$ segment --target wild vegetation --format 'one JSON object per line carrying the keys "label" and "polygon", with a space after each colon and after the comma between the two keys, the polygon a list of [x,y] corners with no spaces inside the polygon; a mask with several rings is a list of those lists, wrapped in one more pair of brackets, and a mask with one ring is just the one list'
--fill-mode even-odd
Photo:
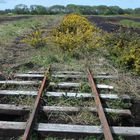
{"label": "wild vegetation", "polygon": [[138,74],[140,73],[140,36],[138,34],[132,33],[128,31],[121,31],[120,29],[120,31],[107,37],[105,44],[105,47],[109,50],[109,54],[108,56],[114,64],[118,64],[118,66],[122,66],[128,70],[130,70]]}
{"label": "wild vegetation", "polygon": [[37,29],[33,30],[33,32],[27,35],[21,42],[26,43],[32,46],[38,47],[41,46],[45,46],[48,42],[52,44],[52,43],[59,47],[62,51],[62,53],[67,53],[73,54],[70,56],[74,56],[78,57],[82,55],[83,56],[88,57],[89,53],[90,52],[95,50],[92,49],[101,48],[104,46],[104,48],[108,50],[109,53],[107,57],[109,57],[111,61],[112,60],[114,64],[117,64],[122,66],[127,69],[131,70],[136,73],[139,74],[140,70],[140,39],[139,35],[135,33],[132,34],[131,32],[127,31],[120,31],[116,33],[106,33],[104,32],[95,25],[91,24],[86,18],[76,14],[71,14],[64,16],[64,17],[61,21],[57,27],[53,28],[50,32],[45,34],[45,30],[41,29]]}
{"label": "wild vegetation", "polygon": [[18,4],[20,5],[16,5],[14,9],[7,9],[3,11],[1,9],[0,14],[10,14],[8,15],[15,14],[25,14],[40,15],[49,14],[47,15],[61,14],[78,13],[84,15],[140,15],[140,8],[130,9],[132,8],[124,9],[120,8],[119,6],[105,6],[107,5],[94,6],[78,5],[70,4],[66,6],[60,5],[56,5],[49,7],[42,6],[40,5],[31,5],[29,8],[27,5],[23,4]]}
{"label": "wild vegetation", "polygon": [[102,34],[101,30],[95,26],[90,23],[87,19],[79,15],[74,14],[70,14],[70,15],[65,16],[62,20],[60,24],[52,31],[52,40],[54,40],[54,44],[55,43],[64,51],[69,51],[69,52],[80,49],[79,51],[83,52],[87,50],[85,49],[88,49],[99,46],[101,45],[101,41],[103,41]]}
{"label": "wild vegetation", "polygon": [[[107,33],[98,28],[93,24],[88,21],[85,17],[75,14],[71,14],[62,18],[62,16],[49,18],[51,17],[42,16],[39,21],[37,17],[32,17],[32,19],[10,23],[8,25],[1,25],[4,29],[0,29],[4,32],[8,32],[8,34],[2,34],[6,41],[1,40],[2,43],[8,42],[8,37],[11,37],[11,41],[18,36],[17,44],[22,46],[17,46],[20,48],[31,48],[28,55],[25,54],[23,59],[24,63],[30,61],[33,65],[38,66],[34,68],[36,70],[41,67],[45,68],[52,63],[62,70],[70,67],[76,70],[83,69],[87,65],[93,68],[94,72],[97,73],[105,71],[109,72],[109,74],[115,73],[117,76],[118,72],[117,69],[122,69],[120,70],[128,69],[132,72],[139,74],[140,68],[139,69],[140,64],[139,63],[140,59],[139,54],[139,35],[133,33],[118,31],[120,32]],[[126,81],[122,80],[123,76],[115,83],[113,80],[110,84],[114,84],[117,88],[117,84],[121,91],[114,91],[120,94],[122,93],[124,94],[126,89],[131,94],[132,90],[134,93],[139,92],[134,89],[139,82],[135,82],[135,86],[130,85],[134,83],[132,79],[127,79],[124,77]],[[78,118],[70,119],[68,115],[66,118],[64,114],[60,114],[60,119],[65,118],[67,122],[71,120],[75,123],[79,123],[79,119],[81,119],[83,124],[95,123],[96,119],[96,116],[92,118],[90,113],[83,110],[78,114]],[[75,106],[80,105],[84,105],[82,98],[78,100],[65,97],[63,97],[58,100],[55,100],[51,98],[47,99],[48,105],[53,105],[58,103],[61,105]],[[114,102],[106,102],[107,106],[110,106],[120,108],[125,108],[130,107],[130,104],[124,103],[120,100]],[[80,92],[91,92],[90,88],[86,83],[82,83],[81,87],[77,90]],[[120,117],[116,117],[114,114],[110,114],[110,116],[113,120],[117,121]],[[95,137],[82,138],[87,140],[92,139],[104,139],[100,136],[99,138]],[[94,101],[86,101],[85,105],[93,105]],[[23,100],[23,97],[20,97],[19,104],[28,99]],[[21,33],[28,28],[28,31],[21,35],[23,37],[19,37]],[[8,102],[16,101],[14,97]],[[87,58],[86,60],[78,55],[83,56]],[[9,26],[13,26],[12,27],[9,33],[9,30]],[[21,23],[21,29],[18,25],[18,23]],[[115,138],[121,140],[122,140],[122,137]],[[10,32],[15,32],[14,36]],[[28,103],[33,103],[30,99]],[[26,23],[25,22],[29,23],[29,27]],[[21,52],[19,58],[17,59],[21,58]],[[5,30],[7,26],[8,30]],[[100,66],[101,63],[104,66]],[[99,82],[105,82],[104,80]],[[106,81],[107,84],[110,81]],[[109,64],[107,63],[109,59]],[[29,70],[28,68],[24,70]],[[98,124],[98,119],[96,123]],[[47,139],[51,139],[50,137]],[[44,139],[48,138],[41,138]]]}
{"label": "wild vegetation", "polygon": [[44,46],[46,43],[45,37],[43,37],[44,30],[43,32],[43,30],[36,27],[33,28],[31,33],[26,35],[21,41],[21,43],[25,43],[29,45],[37,48],[40,47]]}
{"label": "wild vegetation", "polygon": [[17,37],[22,35],[24,31],[35,26],[39,24],[39,23],[38,19],[34,19],[36,18],[32,19],[32,18],[27,19],[29,18],[19,21],[13,21],[13,22],[8,24],[8,23],[1,24],[0,27],[0,43],[4,45],[9,42],[9,43],[11,42]]}

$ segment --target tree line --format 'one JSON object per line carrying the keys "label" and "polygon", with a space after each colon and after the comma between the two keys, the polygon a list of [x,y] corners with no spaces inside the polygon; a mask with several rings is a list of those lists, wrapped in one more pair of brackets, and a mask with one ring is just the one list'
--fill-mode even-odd
{"label": "tree line", "polygon": [[127,15],[133,14],[140,15],[140,8],[130,9],[132,8],[124,9],[123,9],[118,6],[107,6],[103,5],[97,6],[90,6],[78,5],[70,4],[66,6],[59,5],[55,5],[50,7],[46,7],[41,5],[31,5],[29,8],[28,6],[23,4],[18,4],[20,5],[16,5],[14,9],[12,9],[0,10],[0,14],[25,14],[40,15],[44,15],[49,14],[47,15],[64,14],[73,13],[77,13],[85,15],[120,15],[129,14]]}

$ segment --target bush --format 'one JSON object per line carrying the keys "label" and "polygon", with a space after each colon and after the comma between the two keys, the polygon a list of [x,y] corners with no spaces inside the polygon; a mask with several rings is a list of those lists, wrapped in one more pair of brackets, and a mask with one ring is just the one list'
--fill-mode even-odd
{"label": "bush", "polygon": [[128,31],[124,32],[120,31],[117,33],[113,34],[106,39],[106,41],[105,45],[108,49],[110,53],[112,59],[113,57],[114,61],[120,64],[122,65],[120,66],[126,66],[126,68],[132,70],[137,73],[140,73],[140,36],[138,34],[129,32]]}
{"label": "bush", "polygon": [[31,33],[26,35],[21,41],[21,43],[25,43],[29,45],[37,48],[45,45],[46,44],[46,40],[44,36],[43,37],[44,30],[40,29],[35,27]]}
{"label": "bush", "polygon": [[92,25],[86,18],[76,14],[71,14],[67,15],[63,18],[58,27],[55,28],[52,32],[52,40],[64,51],[72,51],[79,48],[82,50],[83,50],[86,48],[90,48],[98,46],[100,46],[102,40],[101,36],[102,32],[100,29],[95,26]]}

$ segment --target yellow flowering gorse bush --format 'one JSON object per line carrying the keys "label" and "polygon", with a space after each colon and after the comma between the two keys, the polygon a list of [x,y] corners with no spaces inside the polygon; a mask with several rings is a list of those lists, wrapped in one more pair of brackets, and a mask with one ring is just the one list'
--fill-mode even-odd
{"label": "yellow flowering gorse bush", "polygon": [[97,27],[92,25],[86,18],[76,14],[70,14],[68,15],[67,15],[63,18],[58,27],[55,28],[52,32],[52,39],[62,50],[67,51],[71,51],[78,48],[90,48],[95,47],[100,45],[101,43],[102,38],[101,37],[102,31],[98,28]]}
{"label": "yellow flowering gorse bush", "polygon": [[35,28],[32,32],[26,35],[21,41],[21,43],[25,43],[29,45],[37,48],[41,46],[44,46],[46,44],[46,40],[44,36],[43,37],[44,30],[37,28]]}
{"label": "yellow flowering gorse bush", "polygon": [[125,66],[128,68],[126,69],[132,70],[137,73],[140,73],[140,36],[137,34],[129,32],[124,32],[120,31],[120,32],[113,34],[106,39],[105,47],[107,47],[110,53],[111,58],[116,62],[116,61],[123,66]]}

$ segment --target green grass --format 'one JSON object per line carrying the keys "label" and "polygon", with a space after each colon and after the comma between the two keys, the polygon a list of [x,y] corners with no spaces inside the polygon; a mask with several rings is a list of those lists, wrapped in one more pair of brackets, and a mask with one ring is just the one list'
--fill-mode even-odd
{"label": "green grass", "polygon": [[38,17],[34,16],[34,17],[26,19],[23,19],[15,21],[2,23],[0,26],[0,43],[6,43],[10,41],[13,41],[17,36],[21,36],[24,32],[31,30],[29,29],[35,26],[40,25],[46,21],[46,24],[50,19],[51,21],[53,17],[48,16]]}
{"label": "green grass", "polygon": [[121,20],[119,23],[124,26],[129,27],[140,28],[140,22],[138,22],[131,20]]}
{"label": "green grass", "polygon": [[92,93],[92,91],[88,83],[86,82],[81,83],[81,86],[79,88],[79,92],[88,93]]}
{"label": "green grass", "polygon": [[29,28],[38,24],[38,21],[37,20],[29,19],[23,19],[25,20],[16,21],[10,22],[12,23],[7,23],[0,25],[0,35],[1,39],[0,37],[0,42],[5,43],[8,41],[9,43],[9,40],[12,40],[16,37],[24,33],[22,32],[27,29],[28,28]]}
{"label": "green grass", "polygon": [[92,99],[88,100],[84,100],[84,98],[82,97],[78,98],[74,98],[65,96],[61,96],[63,97],[60,97],[56,99],[55,99],[52,97],[46,97],[48,98],[44,97],[44,101],[48,104],[47,105],[51,106],[52,105],[58,105],[59,103],[59,106],[79,106],[84,107],[89,106],[87,107],[91,106],[95,106],[94,100]]}
{"label": "green grass", "polygon": [[80,59],[80,60],[75,57],[71,56],[73,55],[68,52],[65,52],[65,53],[62,51],[57,47],[53,44],[47,44],[47,45],[41,48],[36,49],[35,53],[34,54],[33,56],[32,54],[31,62],[33,62],[33,63],[41,66],[46,67],[50,64],[52,64],[56,65],[62,69],[62,64],[63,66],[63,68],[67,67],[67,66],[75,69],[79,69],[76,67],[80,67],[80,68],[84,66],[85,64],[84,59]]}

